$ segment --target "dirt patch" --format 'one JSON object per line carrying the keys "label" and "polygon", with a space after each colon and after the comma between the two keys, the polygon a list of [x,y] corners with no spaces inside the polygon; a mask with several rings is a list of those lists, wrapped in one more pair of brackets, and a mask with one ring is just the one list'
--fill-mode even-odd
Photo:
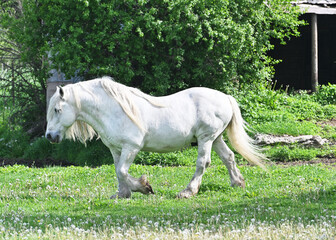
{"label": "dirt patch", "polygon": [[41,168],[51,166],[70,166],[75,164],[71,164],[65,161],[57,160],[51,158],[35,160],[18,159],[14,159],[0,158],[0,167],[7,166],[9,165],[12,166],[16,164],[19,165],[25,165],[25,166]]}
{"label": "dirt patch", "polygon": [[272,163],[272,164],[280,166],[295,166],[310,165],[321,164],[336,168],[336,158],[317,158],[317,159],[306,161],[301,160],[297,161],[285,162],[276,162]]}
{"label": "dirt patch", "polygon": [[336,127],[336,118],[333,118],[333,119],[326,121],[318,122],[317,124],[323,127],[327,125],[334,127]]}

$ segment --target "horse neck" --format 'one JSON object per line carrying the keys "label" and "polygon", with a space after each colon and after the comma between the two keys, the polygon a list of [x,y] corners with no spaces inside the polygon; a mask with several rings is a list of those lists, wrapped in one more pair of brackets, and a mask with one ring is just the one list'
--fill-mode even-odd
{"label": "horse neck", "polygon": [[[98,88],[96,89],[90,93],[85,91],[78,95],[78,101],[79,99],[80,106],[78,110],[78,119],[76,120],[80,120],[85,122],[93,127],[97,125],[98,125],[99,120],[102,113],[102,109],[104,106],[106,102],[102,100],[102,95],[105,95],[104,94],[100,92]],[[93,94],[94,91],[94,96]]]}

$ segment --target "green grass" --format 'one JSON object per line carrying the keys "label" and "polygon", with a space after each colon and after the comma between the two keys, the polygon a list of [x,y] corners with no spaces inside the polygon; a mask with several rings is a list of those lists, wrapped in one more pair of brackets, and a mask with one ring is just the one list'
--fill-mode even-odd
{"label": "green grass", "polygon": [[148,197],[135,192],[130,199],[108,199],[117,189],[117,181],[113,165],[100,165],[114,163],[107,148],[98,141],[90,142],[85,150],[81,144],[67,141],[59,145],[50,145],[44,138],[39,138],[30,143],[21,131],[9,132],[5,125],[0,126],[0,157],[23,157],[35,161],[48,157],[70,161],[75,164],[92,166],[96,167],[60,167],[30,168],[22,166],[4,167],[0,168],[0,239],[180,239],[333,239],[336,235],[336,175],[335,166],[315,165],[282,167],[271,162],[285,162],[335,156],[336,127],[323,124],[336,116],[336,84],[321,88],[319,93],[310,95],[306,93],[288,94],[283,91],[273,91],[267,86],[256,90],[239,92],[235,95],[241,105],[243,116],[257,132],[279,135],[287,134],[295,136],[307,134],[320,136],[328,139],[330,144],[319,147],[305,147],[299,144],[266,146],[265,150],[271,161],[269,172],[250,166],[237,154],[236,159],[246,180],[246,189],[231,188],[227,171],[216,154],[212,153],[212,165],[205,173],[199,194],[191,199],[176,199],[176,194],[187,186],[195,170],[196,148],[188,148],[183,151],[165,154],[149,153],[140,153],[134,161],[138,164],[154,165],[153,166],[131,165],[130,173],[136,177],[146,173],[156,194]]}
{"label": "green grass", "polygon": [[336,146],[327,146],[329,145],[322,147],[307,147],[301,146],[297,144],[284,145],[276,144],[277,145],[268,146],[266,149],[267,155],[270,160],[274,162],[289,162],[301,160],[302,161],[307,161],[314,160],[320,158],[324,158],[322,157],[328,158],[331,156],[333,156],[336,151]]}
{"label": "green grass", "polygon": [[[194,198],[185,200],[175,199],[176,194],[186,186],[193,174],[195,167],[165,167],[132,165],[130,172],[133,176],[147,175],[156,194],[147,196],[135,192],[130,199],[109,200],[109,197],[118,189],[113,165],[95,168],[81,167],[66,167],[32,168],[17,166],[0,168],[0,238],[20,239],[24,236],[32,239],[36,237],[66,239],[62,234],[69,234],[71,239],[93,236],[103,239],[126,234],[143,234],[150,238],[150,234],[158,235],[165,231],[167,236],[183,235],[183,231],[189,231],[189,239],[198,231],[203,234],[226,236],[237,234],[236,230],[245,231],[252,226],[258,228],[268,236],[267,229],[272,226],[279,230],[287,226],[307,228],[312,227],[319,233],[323,225],[330,227],[330,234],[335,234],[336,206],[336,172],[334,168],[321,165],[288,167],[272,166],[269,173],[255,167],[244,166],[240,168],[246,180],[246,189],[230,187],[228,172],[224,166],[216,165],[209,168],[205,174],[199,194]],[[291,234],[299,234],[293,230]]]}

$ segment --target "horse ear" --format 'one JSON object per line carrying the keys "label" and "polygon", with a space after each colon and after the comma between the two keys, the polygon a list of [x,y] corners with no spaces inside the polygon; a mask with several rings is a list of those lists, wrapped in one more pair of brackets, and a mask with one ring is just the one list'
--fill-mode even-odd
{"label": "horse ear", "polygon": [[58,88],[60,96],[62,97],[60,98],[64,98],[64,91],[62,87],[60,85]]}

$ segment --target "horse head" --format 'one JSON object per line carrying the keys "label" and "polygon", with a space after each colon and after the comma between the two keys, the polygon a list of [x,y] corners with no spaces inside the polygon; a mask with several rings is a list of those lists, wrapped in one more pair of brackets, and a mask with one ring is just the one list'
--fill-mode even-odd
{"label": "horse head", "polygon": [[47,113],[47,128],[45,136],[49,141],[53,143],[57,143],[61,142],[64,137],[66,132],[73,124],[76,120],[76,109],[74,105],[70,103],[68,98],[71,96],[65,96],[65,91],[62,87],[58,87],[55,93],[50,100],[50,101]]}

